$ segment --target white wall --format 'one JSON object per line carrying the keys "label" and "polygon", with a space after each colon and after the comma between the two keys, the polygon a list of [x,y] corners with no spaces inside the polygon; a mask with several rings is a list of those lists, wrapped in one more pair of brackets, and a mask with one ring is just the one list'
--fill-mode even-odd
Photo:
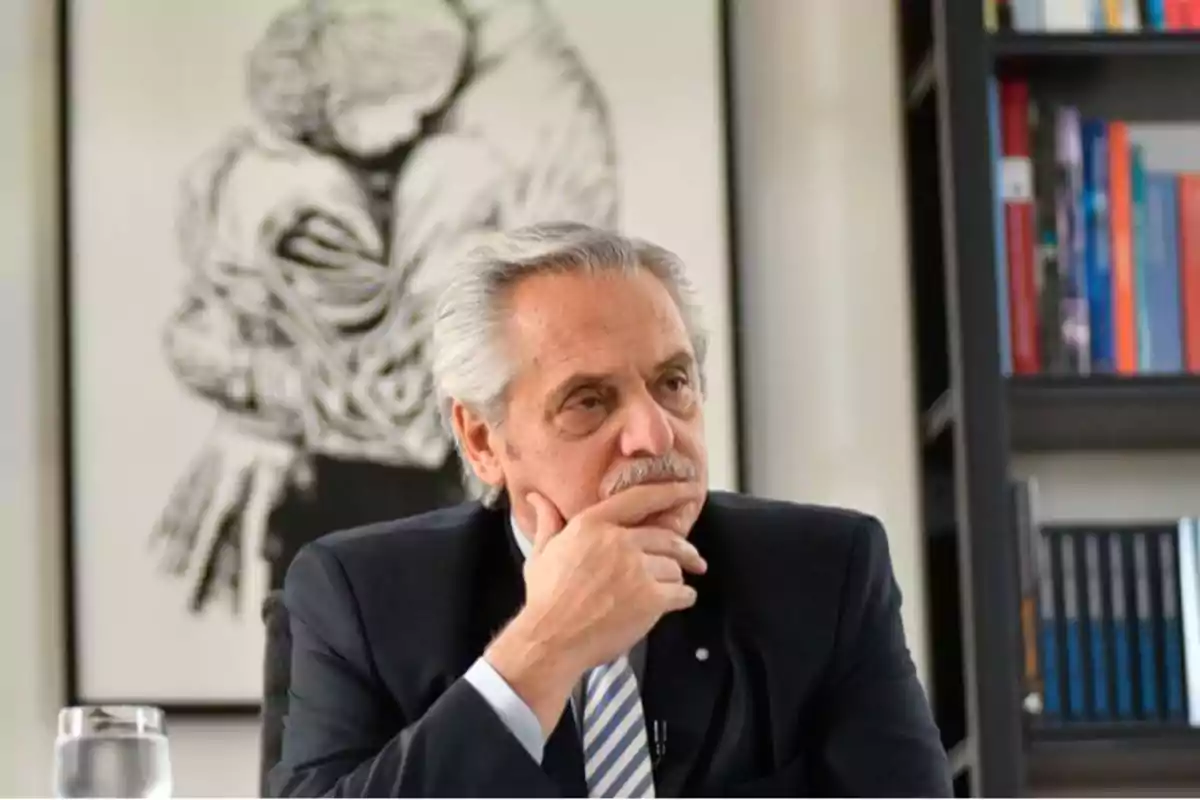
{"label": "white wall", "polygon": [[913,656],[924,678],[928,662],[910,329],[904,201],[902,129],[894,3],[887,0],[743,0],[735,5],[737,135],[742,248],[741,279],[750,486],[757,494],[846,505],[876,513],[888,530],[894,565],[904,597],[902,611]]}
{"label": "white wall", "polygon": [[[911,401],[898,105],[892,3],[887,0],[735,0],[739,183],[742,237],[743,309],[752,490],[766,495],[854,505],[880,515],[889,531],[895,565],[906,598],[905,619],[915,657],[924,676],[926,652]],[[44,0],[7,0],[0,4],[0,149],[0,362],[6,382],[0,401],[0,630],[5,649],[0,670],[0,795],[43,795],[48,791],[55,712],[62,701],[61,532],[59,516],[55,317],[56,270],[53,4]],[[171,730],[178,794],[194,796],[248,795],[256,792],[257,732],[252,722],[176,723]]]}
{"label": "white wall", "polygon": [[[56,384],[57,368],[57,275],[55,84],[54,3],[47,0],[5,0],[0,5],[0,151],[0,374],[5,375],[0,396],[0,592],[0,643],[0,796],[46,796],[50,791],[55,714],[63,699],[62,535],[59,508],[59,450]],[[178,794],[193,796],[253,795],[257,793],[257,727],[251,720],[174,724],[171,735]]]}

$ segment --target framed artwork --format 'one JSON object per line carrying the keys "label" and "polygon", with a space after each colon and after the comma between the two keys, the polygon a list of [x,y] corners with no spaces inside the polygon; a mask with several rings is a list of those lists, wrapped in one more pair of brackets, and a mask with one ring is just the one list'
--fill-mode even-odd
{"label": "framed artwork", "polygon": [[298,548],[330,531],[461,502],[466,491],[452,442],[439,423],[427,363],[429,308],[463,248],[482,232],[541,220],[574,218],[658,241],[684,257],[704,297],[712,338],[706,411],[713,487],[738,488],[736,333],[731,234],[725,8],[716,0],[212,0],[202,3],[147,3],[142,0],[62,0],[63,217],[70,684],[71,702],[145,702],[176,711],[256,710],[262,689],[262,600],[281,583]]}

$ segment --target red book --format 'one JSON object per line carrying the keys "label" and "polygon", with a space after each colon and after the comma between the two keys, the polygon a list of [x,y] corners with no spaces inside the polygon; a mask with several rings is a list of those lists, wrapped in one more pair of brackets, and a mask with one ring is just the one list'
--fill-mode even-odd
{"label": "red book", "polygon": [[1164,0],[1164,29],[1169,30],[1180,30],[1189,28],[1191,24],[1193,0]]}
{"label": "red book", "polygon": [[1200,0],[1180,0],[1181,4],[1186,5],[1184,28],[1192,30],[1200,29]]}
{"label": "red book", "polygon": [[1179,180],[1179,244],[1180,290],[1182,309],[1184,346],[1183,350],[1185,367],[1188,372],[1200,372],[1200,173],[1182,173]]}
{"label": "red book", "polygon": [[1041,367],[1038,320],[1038,299],[1035,278],[1035,219],[1029,122],[1029,88],[1025,80],[1003,79],[1000,84],[1002,178],[1001,195],[1004,205],[1004,221],[1008,271],[1011,349],[1014,374],[1037,374]]}

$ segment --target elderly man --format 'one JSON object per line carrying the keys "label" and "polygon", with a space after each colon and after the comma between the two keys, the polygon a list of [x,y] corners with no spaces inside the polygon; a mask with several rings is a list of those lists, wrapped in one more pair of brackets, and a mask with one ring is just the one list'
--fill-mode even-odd
{"label": "elderly man", "polygon": [[435,384],[445,419],[482,494],[480,502],[325,537],[301,550],[285,582],[294,640],[291,704],[272,788],[281,794],[491,796],[950,795],[947,761],[906,646],[884,531],[876,520],[858,513],[707,491],[703,415],[704,336],[686,274],[676,257],[655,245],[577,224],[561,222],[517,230],[476,251],[441,298],[433,334]]}

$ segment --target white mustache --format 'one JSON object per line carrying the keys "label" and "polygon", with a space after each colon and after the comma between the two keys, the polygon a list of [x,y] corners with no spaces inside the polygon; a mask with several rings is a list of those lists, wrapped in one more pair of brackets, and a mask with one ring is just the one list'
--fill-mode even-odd
{"label": "white mustache", "polygon": [[608,487],[605,496],[610,496],[631,487],[645,483],[675,481],[691,481],[697,478],[696,466],[689,460],[673,452],[660,457],[640,459],[631,463],[624,465],[618,473],[606,481]]}

